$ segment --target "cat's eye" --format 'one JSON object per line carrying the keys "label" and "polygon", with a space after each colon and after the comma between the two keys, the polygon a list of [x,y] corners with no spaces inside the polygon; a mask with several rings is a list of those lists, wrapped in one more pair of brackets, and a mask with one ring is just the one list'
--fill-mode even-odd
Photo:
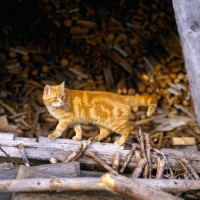
{"label": "cat's eye", "polygon": [[56,97],[51,98],[54,100],[55,100],[58,98]]}
{"label": "cat's eye", "polygon": [[65,95],[61,96],[61,99],[64,100],[65,99]]}

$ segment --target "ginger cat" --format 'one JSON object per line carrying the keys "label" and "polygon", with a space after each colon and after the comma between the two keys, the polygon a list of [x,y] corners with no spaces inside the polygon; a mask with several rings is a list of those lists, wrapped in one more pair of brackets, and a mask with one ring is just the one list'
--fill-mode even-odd
{"label": "ginger cat", "polygon": [[88,122],[97,125],[100,129],[100,133],[98,136],[97,140],[100,141],[107,136],[112,132],[115,132],[122,135],[119,140],[115,141],[114,145],[120,146],[124,144],[131,131],[131,128],[128,121],[132,106],[148,106],[147,117],[151,116],[154,112],[157,106],[157,102],[155,98],[151,96],[140,96],[120,95],[113,93],[109,92],[95,91],[88,91],[70,90],[65,87],[65,81],[59,85],[53,86],[46,85],[44,89],[43,98],[44,103],[51,115],[58,119],[59,121],[55,131],[48,136],[52,141],[59,137],[69,124],[72,124],[76,134],[73,138],[73,140],[81,140],[82,136],[80,123]]}

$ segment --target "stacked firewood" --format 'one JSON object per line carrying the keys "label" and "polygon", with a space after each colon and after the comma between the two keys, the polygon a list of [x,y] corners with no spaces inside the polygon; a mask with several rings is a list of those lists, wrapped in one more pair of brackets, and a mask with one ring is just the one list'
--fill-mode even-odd
{"label": "stacked firewood", "polygon": [[[163,1],[154,0],[150,3],[140,0],[134,2],[121,0],[117,2],[76,0],[40,0],[34,1],[28,0],[21,2],[12,0],[8,2],[2,2],[0,8],[8,11],[1,13],[0,67],[0,113],[6,125],[0,127],[2,131],[15,132],[19,135],[29,137],[34,137],[38,134],[47,136],[55,127],[58,121],[51,117],[43,106],[42,95],[45,84],[55,84],[65,81],[68,88],[83,90],[103,90],[132,95],[143,94],[155,95],[158,100],[157,118],[146,119],[145,111],[141,108],[135,107],[130,121],[134,126],[148,123],[152,125],[146,129],[157,134],[152,136],[152,142],[160,147],[166,132],[183,125],[192,125],[199,134],[194,113],[183,58],[172,7],[170,0]],[[96,127],[87,124],[83,126],[86,139],[95,133]],[[175,133],[170,135],[165,143],[169,146],[170,140],[182,133],[182,128]],[[71,138],[74,132],[70,127],[63,133],[63,137]],[[171,121],[168,128],[161,126],[169,121],[169,117]],[[175,118],[175,112],[182,116]],[[133,127],[132,136],[136,135]],[[157,127],[156,123],[162,124]],[[194,139],[192,144],[196,144]]]}

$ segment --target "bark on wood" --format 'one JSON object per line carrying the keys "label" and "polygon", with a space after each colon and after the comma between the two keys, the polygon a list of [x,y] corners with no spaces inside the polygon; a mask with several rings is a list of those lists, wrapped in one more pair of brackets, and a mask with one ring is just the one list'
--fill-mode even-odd
{"label": "bark on wood", "polygon": [[129,199],[146,200],[146,199],[153,200],[163,200],[161,199],[170,200],[177,200],[181,199],[181,198],[173,196],[174,195],[169,194],[149,185],[141,184],[134,180],[129,178],[123,177],[125,176],[118,175],[104,174],[100,179],[100,185],[108,190],[121,195]]}
{"label": "bark on wood", "polygon": [[181,40],[182,46],[185,62],[188,78],[192,96],[194,103],[194,107],[198,122],[199,127],[200,125],[200,107],[199,100],[200,92],[198,88],[199,88],[200,82],[200,70],[199,66],[200,54],[199,55],[200,49],[200,21],[199,23],[200,15],[199,9],[200,5],[200,1],[196,0],[185,1],[183,0],[172,0],[175,13],[176,20],[178,28],[179,35]]}

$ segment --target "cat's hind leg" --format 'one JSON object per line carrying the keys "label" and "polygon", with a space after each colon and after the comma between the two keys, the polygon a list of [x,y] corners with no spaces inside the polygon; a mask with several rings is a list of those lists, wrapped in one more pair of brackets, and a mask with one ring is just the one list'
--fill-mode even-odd
{"label": "cat's hind leg", "polygon": [[126,141],[131,131],[131,127],[129,123],[126,121],[124,123],[120,124],[120,126],[115,129],[115,130],[113,131],[117,133],[122,135],[121,136],[120,139],[114,142],[114,143],[116,146],[120,146],[124,145],[124,144]]}
{"label": "cat's hind leg", "polygon": [[110,130],[103,127],[99,127],[100,129],[100,134],[98,136],[97,140],[100,141],[104,138],[108,136],[111,132]]}
{"label": "cat's hind leg", "polygon": [[81,126],[78,122],[78,124],[74,124],[73,127],[75,131],[76,135],[71,139],[78,141],[82,139],[82,133]]}

